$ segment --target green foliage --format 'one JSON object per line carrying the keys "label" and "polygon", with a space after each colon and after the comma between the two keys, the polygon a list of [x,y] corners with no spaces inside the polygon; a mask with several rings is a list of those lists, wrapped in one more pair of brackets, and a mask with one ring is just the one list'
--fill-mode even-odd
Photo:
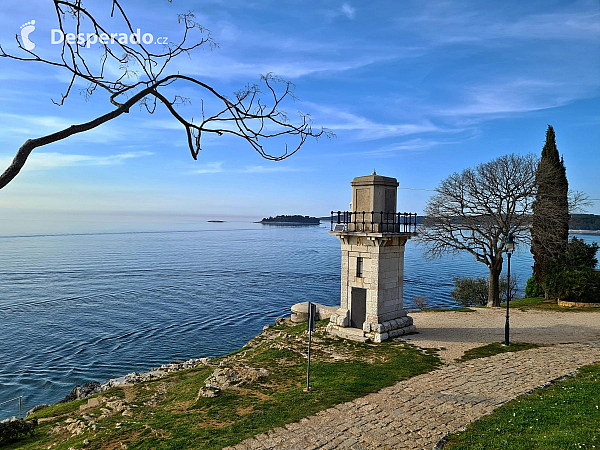
{"label": "green foliage", "polygon": [[570,221],[569,225],[570,229],[575,230],[600,230],[600,215],[588,214],[573,214]]}
{"label": "green foliage", "polygon": [[578,302],[600,302],[600,275],[593,270],[597,263],[596,253],[599,247],[596,243],[588,244],[574,236],[561,254],[547,263],[545,281],[547,291],[553,297],[563,300]]}
{"label": "green foliage", "polygon": [[493,343],[474,348],[466,351],[463,356],[456,361],[461,362],[479,358],[487,357],[502,353],[520,351],[538,347],[541,345],[529,343],[512,343],[508,346],[498,343]]}
{"label": "green foliage", "polygon": [[320,219],[314,217],[298,215],[279,215],[275,217],[263,218],[260,223],[282,223],[305,224],[309,224],[316,225],[320,224]]}
{"label": "green foliage", "polygon": [[525,291],[525,298],[535,298],[544,296],[544,291],[542,287],[535,281],[535,277],[531,276],[527,281]]}
{"label": "green foliage", "polygon": [[[481,306],[486,305],[488,300],[489,282],[487,278],[483,277],[454,277],[455,288],[451,291],[451,296],[454,301],[466,307],[471,306]],[[499,281],[500,301],[506,301],[507,277],[501,276]],[[514,298],[517,290],[517,282],[516,277],[511,277],[511,298]]]}
{"label": "green foliage", "polygon": [[569,220],[570,220],[568,200],[568,184],[564,162],[560,157],[556,144],[555,133],[553,127],[549,125],[546,134],[546,140],[536,174],[536,185],[537,189],[535,201],[532,206],[533,213],[532,218],[531,235],[532,239],[531,252],[534,258],[534,277],[538,283],[545,287],[545,279],[546,265],[549,260],[558,256],[564,249],[568,241]]}
{"label": "green foliage", "polygon": [[483,277],[472,278],[470,277],[455,277],[454,280],[455,287],[451,292],[451,296],[454,301],[464,306],[484,305],[487,303],[488,295],[488,280]]}
{"label": "green foliage", "polygon": [[465,449],[537,449],[600,448],[600,416],[598,408],[600,401],[600,391],[597,386],[600,375],[600,365],[596,364],[581,369],[575,377],[561,382],[549,388],[540,390],[527,396],[514,400],[499,408],[490,415],[474,422],[465,431],[451,436],[445,448],[454,450]]}
{"label": "green foliage", "polygon": [[547,288],[551,295],[561,300],[576,302],[600,302],[600,274],[597,273],[590,269],[569,269],[556,271],[553,270],[547,274],[546,279]]}
{"label": "green foliage", "polygon": [[27,420],[19,419],[11,421],[0,423],[0,445],[4,445],[11,442],[18,440],[33,433],[38,424],[38,419]]}
{"label": "green foliage", "polygon": [[598,243],[586,244],[583,240],[573,237],[571,241],[568,244],[565,250],[557,259],[560,264],[564,267],[577,268],[585,268],[594,269],[598,262],[596,255],[598,248]]}

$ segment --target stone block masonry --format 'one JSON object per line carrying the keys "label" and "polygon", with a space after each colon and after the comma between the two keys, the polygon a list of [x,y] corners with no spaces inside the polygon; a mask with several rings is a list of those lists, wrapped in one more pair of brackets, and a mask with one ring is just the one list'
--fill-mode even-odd
{"label": "stone block masonry", "polygon": [[[404,247],[408,237],[400,236],[390,236],[360,235],[348,233],[340,236],[342,256],[341,291],[340,307],[330,318],[329,332],[339,336],[363,341],[368,340],[378,342],[414,331],[415,327],[403,307]],[[359,333],[350,333],[342,328],[349,328],[351,320],[353,287],[366,290],[366,300],[364,321],[362,325],[363,335]],[[357,258],[362,258],[362,273],[358,273]]]}
{"label": "stone block masonry", "polygon": [[334,231],[332,211],[332,233],[341,240],[341,280],[340,307],[330,318],[328,332],[341,337],[363,341],[369,340],[378,342],[414,331],[414,326],[403,307],[404,250],[407,240],[414,234],[410,228],[400,226],[400,214],[408,217],[408,213],[396,213],[398,181],[394,178],[381,176],[374,174],[356,178],[351,182],[352,190],[351,211],[343,213],[344,223],[340,225],[342,214],[338,211],[338,224]]}

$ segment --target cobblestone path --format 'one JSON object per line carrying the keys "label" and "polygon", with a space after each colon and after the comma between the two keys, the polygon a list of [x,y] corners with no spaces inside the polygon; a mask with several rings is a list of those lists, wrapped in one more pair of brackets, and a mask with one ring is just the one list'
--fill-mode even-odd
{"label": "cobblestone path", "polygon": [[546,383],[568,374],[580,367],[600,361],[600,340],[583,344],[563,344],[511,353],[506,353],[441,368],[429,373],[417,376],[350,402],[338,405],[297,422],[278,428],[244,441],[232,448],[237,449],[327,449],[340,448],[363,449],[379,448],[400,449],[431,449],[449,432],[455,432],[512,399]]}

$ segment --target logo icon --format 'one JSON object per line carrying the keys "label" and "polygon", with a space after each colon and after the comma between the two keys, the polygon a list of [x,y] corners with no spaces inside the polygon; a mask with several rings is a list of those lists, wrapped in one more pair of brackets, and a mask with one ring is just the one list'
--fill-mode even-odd
{"label": "logo icon", "polygon": [[33,50],[35,48],[35,44],[29,39],[29,35],[35,30],[35,20],[31,20],[31,21],[26,23],[21,26],[21,35],[23,43],[25,49],[29,51]]}

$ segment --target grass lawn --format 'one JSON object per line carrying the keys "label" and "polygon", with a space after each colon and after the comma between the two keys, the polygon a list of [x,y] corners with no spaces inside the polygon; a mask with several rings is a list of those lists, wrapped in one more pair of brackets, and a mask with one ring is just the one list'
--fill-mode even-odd
{"label": "grass lawn", "polygon": [[[49,448],[57,449],[84,448],[84,440],[89,440],[88,449],[119,448],[121,441],[130,448],[148,449],[153,448],[221,448],[276,427],[295,421],[337,404],[374,392],[399,381],[431,370],[441,364],[435,350],[422,350],[404,342],[389,341],[379,344],[358,343],[333,337],[325,333],[326,321],[322,321],[313,335],[311,370],[311,391],[303,392],[306,381],[306,353],[307,339],[306,324],[271,326],[243,348],[227,356],[211,361],[211,365],[174,373],[154,381],[134,385],[125,393],[123,388],[116,388],[101,394],[104,399],[100,407],[80,412],[80,408],[87,400],[53,406],[40,411],[32,417],[49,419],[39,425],[32,437],[14,444],[7,448]],[[241,363],[256,368],[265,368],[269,374],[263,379],[238,385],[223,390],[221,395],[213,398],[198,396],[198,390],[219,364],[226,368]],[[68,428],[76,419],[85,423],[82,433],[78,435]],[[108,406],[116,401],[126,404],[127,415]]]}
{"label": "grass lawn", "polygon": [[496,354],[510,352],[514,352],[539,347],[542,345],[529,343],[510,343],[509,347],[499,343],[492,343],[483,346],[474,348],[467,350],[461,358],[456,360],[458,362],[462,362],[474,359],[488,357]]}
{"label": "grass lawn", "polygon": [[600,363],[582,368],[576,376],[560,382],[552,386],[512,401],[501,407],[492,414],[472,423],[466,431],[451,436],[445,449],[524,449],[567,449],[574,448],[589,449],[600,448]]}
{"label": "grass lawn", "polygon": [[[533,309],[549,311],[574,312],[600,312],[600,308],[586,308],[564,307],[558,305],[556,300],[546,300],[543,298],[525,298],[518,300],[512,300],[509,308],[517,308],[523,311]],[[505,308],[506,306],[506,301],[500,305]]]}

